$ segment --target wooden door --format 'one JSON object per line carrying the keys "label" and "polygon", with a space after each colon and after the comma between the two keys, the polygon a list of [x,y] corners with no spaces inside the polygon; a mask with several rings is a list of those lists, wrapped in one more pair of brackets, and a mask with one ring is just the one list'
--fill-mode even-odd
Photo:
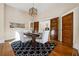
{"label": "wooden door", "polygon": [[52,31],[54,27],[54,29],[55,33],[53,37],[51,35],[52,38],[51,39],[53,38],[54,40],[58,40],[58,17],[56,18],[54,18],[50,20],[50,31]]}
{"label": "wooden door", "polygon": [[72,47],[73,45],[73,13],[69,13],[71,14],[68,14],[62,17],[62,43],[67,46]]}
{"label": "wooden door", "polygon": [[38,33],[39,29],[39,22],[34,22],[34,31],[37,31]]}

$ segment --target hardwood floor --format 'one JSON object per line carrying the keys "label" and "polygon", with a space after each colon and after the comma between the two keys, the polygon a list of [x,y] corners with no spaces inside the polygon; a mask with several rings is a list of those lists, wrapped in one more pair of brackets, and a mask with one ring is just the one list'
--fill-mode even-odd
{"label": "hardwood floor", "polygon": [[7,41],[6,43],[4,43],[0,44],[0,56],[14,56],[14,53],[11,46]]}
{"label": "hardwood floor", "polygon": [[[61,42],[55,41],[56,46],[55,47],[53,51],[52,49],[52,52],[48,55],[51,56],[77,56],[78,54],[77,50],[76,50],[72,48],[70,48],[66,46],[64,46]],[[11,46],[7,41],[6,43],[0,44],[0,56],[15,56]]]}
{"label": "hardwood floor", "polygon": [[76,49],[63,45],[63,43],[56,41],[55,42],[56,45],[53,51],[48,55],[51,56],[78,56],[78,51]]}

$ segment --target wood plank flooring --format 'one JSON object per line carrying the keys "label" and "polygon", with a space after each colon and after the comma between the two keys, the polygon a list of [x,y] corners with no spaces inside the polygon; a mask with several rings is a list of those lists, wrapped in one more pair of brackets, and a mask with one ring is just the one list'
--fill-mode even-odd
{"label": "wood plank flooring", "polygon": [[10,44],[6,42],[7,43],[4,43],[0,44],[0,56],[14,56],[14,53],[12,48]]}
{"label": "wood plank flooring", "polygon": [[48,55],[51,56],[77,56],[78,55],[78,51],[76,49],[66,46],[62,43],[57,41],[55,41],[56,46],[55,47],[53,51]]}
{"label": "wood plank flooring", "polygon": [[[52,52],[48,55],[51,56],[77,56],[78,54],[77,50],[73,49],[74,48],[70,48],[68,47],[63,45],[62,43],[55,41],[56,46],[55,47],[53,51],[52,49]],[[0,44],[0,56],[15,56],[11,46],[7,41],[6,43]]]}

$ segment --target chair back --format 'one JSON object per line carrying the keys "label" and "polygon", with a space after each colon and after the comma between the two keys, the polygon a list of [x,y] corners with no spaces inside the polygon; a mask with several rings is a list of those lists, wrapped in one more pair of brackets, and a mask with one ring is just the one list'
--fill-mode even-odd
{"label": "chair back", "polygon": [[49,32],[51,31],[48,30],[46,31],[44,31],[43,34],[42,41],[41,41],[43,44],[47,42],[48,42]]}
{"label": "chair back", "polygon": [[29,38],[29,37],[24,35],[24,33],[28,33],[28,30],[26,30],[26,32],[22,30],[17,30],[15,36],[16,40],[21,40],[19,41],[25,42],[31,40],[31,38]]}
{"label": "chair back", "polygon": [[3,37],[0,36],[0,43],[4,43],[4,41],[5,41]]}

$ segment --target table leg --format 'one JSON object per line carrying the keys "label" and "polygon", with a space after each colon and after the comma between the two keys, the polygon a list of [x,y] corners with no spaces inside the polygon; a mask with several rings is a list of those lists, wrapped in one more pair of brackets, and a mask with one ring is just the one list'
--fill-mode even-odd
{"label": "table leg", "polygon": [[32,39],[32,45],[35,49],[36,43],[35,39],[36,39],[34,36]]}

